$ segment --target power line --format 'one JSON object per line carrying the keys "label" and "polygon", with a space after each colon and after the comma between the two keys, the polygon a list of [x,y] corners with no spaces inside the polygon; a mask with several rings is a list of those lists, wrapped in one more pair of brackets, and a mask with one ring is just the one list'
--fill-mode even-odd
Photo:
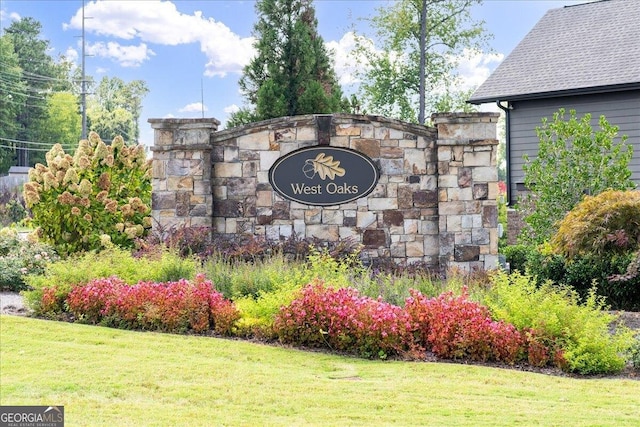
{"label": "power line", "polygon": [[8,149],[25,151],[30,152],[49,152],[50,150],[51,149],[42,148],[38,148],[20,147],[12,146],[1,144],[0,143],[0,148],[4,148]]}
{"label": "power line", "polygon": [[[38,142],[19,140],[12,139],[8,138],[0,137],[0,140],[8,142],[36,145],[43,146],[47,146],[51,147],[52,146],[56,144],[54,143],[48,143]],[[60,145],[64,146],[71,146],[74,144],[67,143],[65,143]]]}

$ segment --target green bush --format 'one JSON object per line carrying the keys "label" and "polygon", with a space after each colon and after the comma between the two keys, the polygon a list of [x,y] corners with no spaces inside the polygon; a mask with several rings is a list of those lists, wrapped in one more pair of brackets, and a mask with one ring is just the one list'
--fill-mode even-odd
{"label": "green bush", "polygon": [[275,334],[273,330],[273,323],[275,318],[281,307],[290,304],[295,298],[302,286],[296,286],[288,287],[285,285],[278,289],[268,292],[261,292],[256,298],[248,296],[240,298],[234,301],[236,306],[240,313],[240,318],[236,323],[238,334],[242,336],[251,336],[269,339],[275,338]]}
{"label": "green bush", "polygon": [[606,257],[593,254],[576,256],[570,260],[561,255],[552,252],[549,245],[541,245],[527,255],[526,272],[533,277],[537,278],[538,283],[549,281],[571,288],[584,300],[588,297],[590,290],[595,287],[597,295],[604,297],[608,305],[617,310],[640,310],[640,275],[630,273],[637,255],[632,253],[616,254]]}
{"label": "green bush", "polygon": [[592,291],[583,304],[579,304],[578,294],[566,287],[557,286],[547,282],[539,286],[532,277],[518,273],[508,274],[499,271],[492,278],[492,285],[484,298],[484,302],[489,308],[495,318],[512,324],[522,331],[530,330],[547,342],[555,343],[562,350],[566,365],[563,369],[581,374],[614,373],[622,370],[626,365],[625,355],[633,345],[633,333],[627,328],[620,325],[610,334],[609,327],[616,320],[616,316],[607,312],[603,300]]}
{"label": "green bush", "polygon": [[121,137],[116,137],[108,147],[93,131],[87,140],[80,141],[74,156],[65,153],[60,144],[56,144],[46,155],[47,165],[38,164],[29,171],[29,182],[24,185],[24,198],[32,213],[32,223],[39,227],[40,236],[55,247],[58,252],[65,255],[81,251],[100,249],[108,242],[124,247],[133,247],[135,239],[144,235],[151,226],[150,208],[151,194],[151,168],[143,146],[127,147]]}
{"label": "green bush", "polygon": [[568,213],[559,223],[558,230],[551,240],[554,251],[561,254],[570,259],[580,255],[587,255],[610,256],[636,250],[640,245],[640,191],[617,191],[609,190],[594,196],[587,196]]}
{"label": "green bush", "polygon": [[[59,302],[64,300],[73,286],[85,284],[94,279],[117,276],[129,285],[144,281],[164,282],[180,279],[191,280],[195,275],[197,264],[193,259],[182,259],[173,252],[165,251],[159,256],[147,258],[134,258],[129,251],[112,246],[100,252],[90,252],[73,255],[68,258],[48,265],[43,275],[30,275],[25,278],[26,283],[32,290],[24,292],[27,302],[37,315],[43,314],[42,299],[48,289],[54,289],[55,297],[48,295]],[[184,277],[177,277],[177,272]]]}
{"label": "green bush", "polygon": [[18,192],[18,189],[12,190],[5,187],[0,187],[0,226],[9,226],[18,223],[26,217],[26,211],[23,198]]}
{"label": "green bush", "polygon": [[533,246],[522,244],[517,244],[504,247],[502,251],[505,256],[506,260],[510,265],[511,271],[518,271],[522,273],[526,273],[527,260],[531,253],[535,251],[535,247]]}
{"label": "green bush", "polygon": [[0,289],[15,291],[26,289],[25,278],[28,275],[40,275],[44,273],[46,268],[51,262],[56,261],[58,257],[53,248],[48,245],[37,242],[31,242],[20,238],[15,229],[5,228],[0,229]]}
{"label": "green bush", "polygon": [[[549,244],[543,244],[536,247],[533,245],[527,255],[525,270],[527,274],[538,279],[539,284],[546,281],[551,281],[559,284],[564,283],[564,279],[566,274],[565,265],[566,260],[563,256],[553,253]],[[590,286],[591,281],[589,281],[587,286]]]}
{"label": "green bush", "polygon": [[525,175],[525,184],[530,191],[519,202],[518,209],[524,212],[527,225],[520,237],[532,243],[541,243],[550,239],[557,229],[557,223],[575,206],[580,202],[585,194],[598,194],[608,189],[625,190],[636,187],[630,179],[631,173],[628,166],[633,154],[633,146],[626,143],[627,137],[623,135],[618,142],[614,141],[618,135],[618,127],[609,124],[604,116],[599,116],[599,130],[593,130],[591,124],[591,114],[586,114],[578,120],[575,110],[571,110],[569,119],[565,119],[565,109],[560,109],[553,116],[553,121],[542,118],[542,126],[536,129],[539,140],[539,147],[536,158],[530,161],[526,155],[523,167]]}
{"label": "green bush", "polygon": [[639,333],[636,337],[635,341],[629,352],[630,356],[631,363],[634,369],[640,371],[640,335]]}

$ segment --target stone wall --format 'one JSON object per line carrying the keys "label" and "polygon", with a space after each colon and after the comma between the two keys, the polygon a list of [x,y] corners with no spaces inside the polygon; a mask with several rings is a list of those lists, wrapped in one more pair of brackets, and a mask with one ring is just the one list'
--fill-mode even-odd
{"label": "stone wall", "polygon": [[152,201],[152,215],[155,220],[154,228],[164,230],[182,226],[191,227],[211,226],[213,201],[211,186],[211,134],[216,131],[220,122],[215,119],[148,119],[154,131],[154,145],[152,149],[153,186]]}
{"label": "stone wall", "polygon": [[[159,227],[209,225],[218,233],[234,234],[247,233],[271,239],[286,238],[294,233],[301,237],[315,237],[329,242],[351,237],[364,245],[364,256],[371,258],[391,258],[397,262],[425,262],[435,268],[495,268],[497,259],[497,212],[496,125],[498,113],[457,113],[434,115],[432,119],[436,127],[430,128],[379,117],[341,114],[286,117],[217,132],[218,122],[214,119],[151,119],[150,123],[155,130],[153,200],[153,214]],[[297,149],[320,144],[349,148],[363,153],[372,159],[382,173],[377,186],[368,196],[337,206],[317,207],[286,200],[274,191],[268,179],[268,170],[278,158]]]}

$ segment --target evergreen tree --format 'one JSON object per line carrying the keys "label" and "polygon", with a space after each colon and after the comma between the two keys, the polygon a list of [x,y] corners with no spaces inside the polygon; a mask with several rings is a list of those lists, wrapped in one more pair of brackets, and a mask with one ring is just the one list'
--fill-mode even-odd
{"label": "evergreen tree", "polygon": [[239,84],[247,100],[255,110],[252,114],[245,109],[232,115],[230,122],[236,125],[245,124],[247,120],[263,120],[277,117],[316,113],[328,113],[342,110],[342,92],[330,62],[330,57],[317,30],[317,21],[311,0],[261,0],[256,3],[256,10],[259,18],[254,27],[257,55],[245,68]]}

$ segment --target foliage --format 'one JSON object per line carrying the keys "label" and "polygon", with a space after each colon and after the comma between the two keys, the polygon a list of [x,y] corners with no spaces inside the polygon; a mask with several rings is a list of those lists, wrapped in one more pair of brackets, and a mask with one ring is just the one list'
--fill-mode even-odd
{"label": "foliage", "polygon": [[604,301],[592,291],[581,306],[576,292],[564,287],[554,286],[548,282],[538,286],[534,278],[516,272],[510,275],[498,271],[493,277],[491,290],[486,296],[484,301],[494,317],[512,324],[520,331],[528,331],[531,337],[529,341],[546,346],[547,358],[567,371],[583,374],[612,373],[621,371],[625,365],[625,354],[632,345],[633,335],[628,329],[619,325],[613,333],[609,333],[609,325],[615,320],[615,316],[605,311]]}
{"label": "foliage", "polygon": [[20,238],[14,229],[6,228],[0,229],[0,289],[15,291],[26,289],[25,276],[30,275],[42,275],[49,264],[58,258],[54,250],[48,245],[35,242],[30,242]]}
{"label": "foliage", "polygon": [[18,223],[25,218],[27,214],[23,197],[21,195],[18,191],[12,191],[5,187],[0,187],[0,226],[7,226]]}
{"label": "foliage", "polygon": [[202,259],[206,259],[213,255],[216,250],[216,242],[212,237],[212,231],[210,227],[187,227],[187,226],[163,228],[160,224],[156,224],[150,232],[144,239],[137,239],[136,244],[135,256],[143,256],[148,253],[153,253],[167,249],[174,251],[182,257],[188,257],[193,256]]}
{"label": "foliage", "polygon": [[[622,286],[636,290],[640,289],[640,250],[630,255],[631,260],[628,264],[625,272],[620,274],[612,274],[607,277],[610,285],[619,288]],[[624,298],[627,300],[638,301],[636,306],[640,307],[640,295],[636,298]]]}
{"label": "foliage", "polygon": [[571,260],[578,255],[591,254],[601,256],[609,256],[635,250],[640,248],[640,191],[620,191],[608,190],[594,196],[587,196],[579,203],[559,222],[558,230],[551,240],[554,250]]}
{"label": "foliage", "polygon": [[273,327],[273,323],[281,307],[289,305],[295,298],[300,290],[300,286],[294,285],[292,281],[281,285],[269,292],[260,292],[256,297],[248,296],[233,300],[240,313],[240,318],[236,324],[238,335],[243,336],[262,338],[269,339],[275,338]]}
{"label": "foliage", "polygon": [[95,95],[89,98],[87,108],[87,119],[89,129],[106,138],[113,139],[121,134],[129,145],[139,143],[139,119],[142,109],[142,100],[149,90],[143,80],[134,80],[128,83],[116,77],[111,78],[104,76],[95,89]]}
{"label": "foliage", "polygon": [[66,300],[70,312],[83,321],[94,324],[103,323],[107,325],[131,329],[152,330],[182,333],[186,332],[203,333],[213,329],[217,334],[227,335],[231,334],[233,326],[239,315],[233,304],[214,289],[212,283],[199,276],[192,282],[182,279],[176,282],[157,283],[153,282],[139,282],[131,287],[115,276],[93,280],[85,285],[73,287]]}
{"label": "foliage", "polygon": [[47,111],[48,113],[43,125],[46,130],[46,134],[40,136],[42,140],[51,141],[52,145],[56,143],[66,146],[70,145],[72,141],[76,141],[80,140],[82,134],[81,117],[78,113],[78,105],[79,101],[77,96],[71,92],[58,92],[52,94],[47,101]]}
{"label": "foliage", "polygon": [[0,141],[0,175],[5,175],[11,166],[15,164],[15,145],[5,139],[16,140],[20,131],[20,124],[16,119],[22,109],[27,97],[27,83],[22,80],[22,70],[19,64],[19,56],[15,53],[12,38],[6,34],[0,37],[0,58],[2,58],[3,77],[0,81],[0,107],[0,138],[6,138]]}
{"label": "foliage", "polygon": [[535,128],[540,142],[537,157],[532,160],[526,155],[523,167],[525,175],[525,184],[530,192],[519,201],[519,209],[524,212],[527,225],[521,237],[527,241],[535,243],[541,243],[551,238],[557,230],[557,223],[580,202],[585,194],[596,195],[607,189],[626,190],[634,187],[628,165],[632,157],[632,146],[625,144],[627,137],[623,135],[618,143],[614,141],[619,128],[608,123],[603,115],[599,120],[599,130],[593,131],[591,124],[591,114],[586,114],[578,120],[575,110],[571,110],[569,119],[565,119],[565,109],[560,109],[553,114],[553,119],[550,123],[547,118],[542,118],[542,127]]}
{"label": "foliage", "polygon": [[[0,97],[3,101],[0,110],[0,137],[10,139],[1,143],[4,147],[0,148],[0,174],[7,171],[11,165],[29,166],[42,161],[49,144],[56,142],[48,133],[51,120],[59,111],[55,108],[51,110],[50,98],[57,92],[70,90],[71,86],[66,77],[67,66],[65,61],[55,62],[49,53],[51,49],[49,40],[44,39],[41,33],[42,27],[41,23],[32,18],[27,17],[14,21],[5,29],[1,38],[3,81],[0,85]],[[73,102],[70,106],[77,109],[77,104]],[[28,141],[19,144],[15,141]]]}
{"label": "foliage", "polygon": [[354,353],[368,358],[377,357],[384,359],[391,355],[405,352],[409,325],[407,314],[399,307],[370,298],[360,296],[354,288],[343,288],[335,289],[327,286],[321,281],[314,281],[303,289],[299,297],[286,306],[282,307],[274,322],[274,331],[282,342],[312,347],[327,347],[335,351]]}
{"label": "foliage", "polygon": [[528,259],[530,253],[536,250],[535,246],[531,246],[523,244],[517,244],[504,247],[502,251],[505,256],[506,260],[510,265],[510,271],[518,271],[521,273],[525,273]]}
{"label": "foliage", "polygon": [[537,279],[538,283],[549,281],[575,290],[581,299],[586,299],[592,287],[595,287],[597,294],[605,298],[607,303],[613,308],[619,310],[637,310],[640,306],[640,278],[634,270],[637,254],[629,253],[604,256],[589,254],[577,256],[570,260],[559,254],[553,252],[549,244],[532,249],[527,255],[526,272]]}
{"label": "foliage", "polygon": [[443,281],[438,280],[427,270],[408,271],[404,270],[390,272],[377,270],[370,270],[369,276],[354,280],[351,286],[357,289],[362,295],[374,298],[380,298],[384,301],[392,304],[401,306],[410,295],[410,290],[414,289],[428,296],[436,296],[440,294],[445,286]]}
{"label": "foliage", "polygon": [[524,352],[523,347],[523,338],[513,325],[501,321],[497,322],[492,320],[487,308],[469,299],[465,289],[461,295],[456,296],[450,291],[442,294],[436,298],[428,298],[416,291],[412,291],[411,297],[406,300],[405,309],[413,325],[411,329],[415,331],[419,345],[433,352],[437,357],[456,359],[467,359],[481,361],[498,361],[512,364],[519,360]]}
{"label": "foliage", "polygon": [[[129,251],[115,247],[110,247],[100,252],[88,252],[74,255],[51,264],[47,265],[44,275],[30,275],[25,277],[25,282],[31,290],[24,292],[28,304],[37,316],[47,313],[51,315],[58,314],[64,310],[63,303],[71,289],[77,285],[83,285],[94,279],[110,277],[115,275],[129,285],[143,281],[161,282],[175,279],[175,277],[166,273],[178,269],[191,271],[190,275],[180,277],[188,280],[193,278],[193,273],[196,269],[195,261],[182,259],[170,252],[162,252],[161,256],[134,258]],[[43,303],[46,295],[53,308],[48,308]]]}
{"label": "foliage", "polygon": [[[468,108],[464,99],[451,89],[457,81],[455,73],[456,63],[454,59],[484,49],[487,40],[482,23],[472,20],[471,7],[480,1],[469,0],[401,0],[377,9],[377,16],[367,19],[376,36],[357,35],[356,40],[357,46],[353,54],[357,63],[370,65],[366,67],[356,67],[361,84],[360,93],[365,109],[371,114],[378,114],[411,122],[418,122],[420,59],[420,29],[423,1],[426,3],[425,73],[426,79],[425,102],[427,112],[436,112],[439,106],[448,110]],[[379,40],[382,45],[376,49],[370,39]]]}
{"label": "foliage", "polygon": [[231,115],[230,123],[236,126],[246,124],[245,120],[258,121],[277,117],[316,113],[329,113],[341,110],[342,91],[338,83],[322,38],[318,35],[315,11],[310,0],[261,0],[256,3],[256,12],[259,20],[254,26],[256,55],[244,69],[239,84],[242,92],[255,111],[244,109]]}
{"label": "foliage", "polygon": [[226,122],[225,127],[230,128],[242,126],[248,124],[259,121],[258,115],[248,107],[241,107],[238,111],[232,112]]}
{"label": "foliage", "polygon": [[92,132],[87,140],[80,141],[74,156],[66,154],[58,143],[47,154],[47,166],[39,164],[29,171],[29,181],[24,187],[25,200],[33,215],[33,223],[39,227],[39,234],[48,242],[54,245],[59,253],[65,255],[79,251],[97,249],[110,242],[123,247],[133,247],[135,237],[142,237],[151,226],[150,208],[151,190],[151,168],[143,146],[127,147],[121,137],[116,137],[110,145],[106,145],[97,134]]}
{"label": "foliage", "polygon": [[634,369],[640,371],[640,335],[637,335],[634,343],[630,350],[630,358],[632,365]]}

